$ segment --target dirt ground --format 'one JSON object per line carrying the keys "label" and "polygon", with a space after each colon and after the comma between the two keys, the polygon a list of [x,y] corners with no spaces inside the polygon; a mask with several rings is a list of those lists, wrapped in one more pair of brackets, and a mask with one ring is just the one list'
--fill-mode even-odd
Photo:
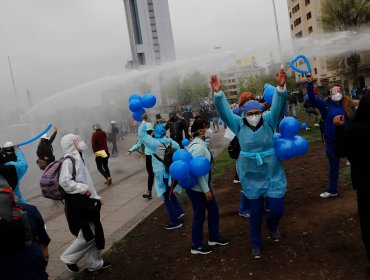
{"label": "dirt ground", "polygon": [[[323,143],[310,141],[310,148],[306,156],[297,158],[284,162],[288,184],[285,213],[280,224],[282,239],[278,244],[269,240],[267,228],[263,227],[263,258],[258,260],[252,259],[249,232],[249,220],[237,215],[240,193],[240,185],[233,184],[233,169],[228,169],[214,184],[215,195],[220,209],[220,228],[223,236],[231,240],[230,246],[219,247],[209,255],[190,255],[192,214],[191,205],[187,197],[182,203],[186,211],[184,225],[181,229],[169,231],[163,228],[168,219],[163,205],[131,232],[121,248],[112,254],[111,259],[113,266],[107,270],[99,273],[84,274],[84,279],[281,279],[367,279],[364,272],[366,258],[360,235],[359,224],[356,207],[356,194],[351,187],[341,182],[339,188],[340,197],[322,200],[318,195],[326,189],[328,164],[324,154]],[[203,241],[207,241],[207,222],[204,226],[205,237]]]}

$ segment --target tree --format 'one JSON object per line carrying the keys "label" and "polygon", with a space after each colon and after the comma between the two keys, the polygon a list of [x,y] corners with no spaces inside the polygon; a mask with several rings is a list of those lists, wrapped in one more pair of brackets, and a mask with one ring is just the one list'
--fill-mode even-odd
{"label": "tree", "polygon": [[[345,31],[350,30],[355,30],[359,29],[362,25],[370,23],[370,0],[327,0],[323,2],[321,11],[322,15],[321,20],[324,24],[324,28],[328,30],[335,30],[337,29]],[[358,65],[360,62],[360,54],[356,51],[352,51],[347,56],[343,58],[339,65],[343,64],[348,66],[351,70],[354,83],[358,84]]]}

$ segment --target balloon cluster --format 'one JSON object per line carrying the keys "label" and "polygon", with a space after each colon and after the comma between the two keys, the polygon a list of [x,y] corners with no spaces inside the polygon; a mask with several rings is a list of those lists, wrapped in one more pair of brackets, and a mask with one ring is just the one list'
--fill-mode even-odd
{"label": "balloon cluster", "polygon": [[304,137],[296,135],[299,130],[301,126],[298,120],[293,117],[285,117],[280,123],[279,127],[280,129],[280,133],[275,133],[274,136],[275,144],[274,142],[276,156],[282,160],[288,160],[293,157],[303,155],[307,152],[308,148],[308,141]]}
{"label": "balloon cluster", "polygon": [[197,177],[203,176],[209,173],[211,168],[210,161],[206,157],[202,156],[197,156],[193,158],[190,152],[184,149],[178,149],[173,155],[173,162],[170,167],[169,171],[171,176],[179,182],[179,185],[185,189],[191,189],[197,182]]}
{"label": "balloon cluster", "polygon": [[129,109],[133,112],[132,116],[135,121],[142,121],[142,116],[145,112],[145,108],[152,108],[156,103],[156,98],[153,94],[149,93],[147,93],[143,95],[145,96],[141,96],[137,94],[132,94],[129,98]]}

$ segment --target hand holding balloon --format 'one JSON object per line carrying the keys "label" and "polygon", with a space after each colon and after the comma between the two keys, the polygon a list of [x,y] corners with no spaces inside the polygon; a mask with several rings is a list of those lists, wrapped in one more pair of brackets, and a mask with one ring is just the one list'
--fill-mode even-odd
{"label": "hand holding balloon", "polygon": [[287,76],[285,71],[284,68],[281,68],[280,72],[276,74],[276,80],[278,84],[280,87],[284,87],[284,86],[286,82]]}

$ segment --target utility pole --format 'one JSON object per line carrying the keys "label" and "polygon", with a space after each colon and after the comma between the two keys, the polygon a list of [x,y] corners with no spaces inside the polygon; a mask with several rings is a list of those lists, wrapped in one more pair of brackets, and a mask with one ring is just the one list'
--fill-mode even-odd
{"label": "utility pole", "polygon": [[274,15],[275,19],[275,24],[277,37],[279,53],[280,57],[281,66],[283,67],[284,65],[283,57],[282,52],[280,37],[278,24],[276,10],[275,4],[275,0],[272,0],[273,6]]}
{"label": "utility pole", "polygon": [[20,104],[16,88],[15,83],[15,82],[12,69],[10,59],[10,58],[8,55],[8,59],[10,71],[12,80],[13,88],[16,99],[16,109],[18,116],[19,123],[21,120],[21,111]]}

